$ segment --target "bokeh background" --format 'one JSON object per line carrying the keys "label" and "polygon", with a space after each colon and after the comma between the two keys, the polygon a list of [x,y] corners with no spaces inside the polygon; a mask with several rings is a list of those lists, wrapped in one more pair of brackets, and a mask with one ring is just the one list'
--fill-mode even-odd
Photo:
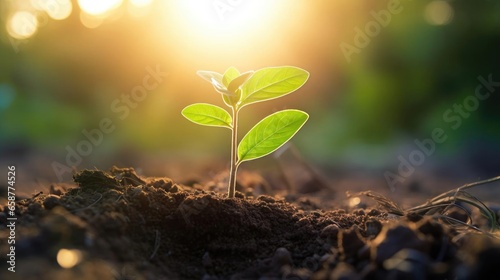
{"label": "bokeh background", "polygon": [[[53,162],[67,165],[68,147],[73,150],[86,138],[81,131],[97,129],[102,118],[110,118],[115,128],[113,132],[104,134],[102,141],[74,167],[109,169],[112,165],[131,166],[149,176],[194,176],[210,163],[225,168],[229,157],[229,134],[227,130],[196,126],[183,118],[180,113],[183,107],[194,102],[208,102],[223,106],[222,100],[209,84],[196,75],[197,70],[223,71],[233,65],[242,72],[270,66],[291,65],[307,69],[311,75],[307,84],[298,91],[280,99],[247,107],[241,112],[242,130],[246,130],[267,114],[286,108],[298,108],[310,113],[310,120],[292,141],[304,159],[327,176],[340,176],[344,170],[351,176],[370,176],[384,182],[387,170],[397,174],[401,156],[407,159],[412,151],[419,150],[414,141],[428,139],[435,128],[444,129],[447,138],[405,179],[404,186],[416,178],[453,178],[465,182],[500,175],[499,87],[466,116],[454,112],[449,116],[460,117],[452,123],[442,116],[474,95],[480,76],[500,82],[500,0],[350,1],[329,1],[163,0],[2,0],[0,5],[0,146],[2,167],[14,163],[18,168],[18,188],[42,188],[61,179],[54,173]],[[169,74],[142,101],[136,102],[124,118],[110,107],[142,83],[149,67]],[[370,33],[356,52],[346,55],[342,48],[348,45],[355,47],[361,33]],[[63,181],[71,181],[71,174],[67,171],[62,177]],[[384,24],[377,23],[376,18],[386,15]],[[263,160],[247,167],[258,169]],[[3,182],[7,171],[1,173]]]}

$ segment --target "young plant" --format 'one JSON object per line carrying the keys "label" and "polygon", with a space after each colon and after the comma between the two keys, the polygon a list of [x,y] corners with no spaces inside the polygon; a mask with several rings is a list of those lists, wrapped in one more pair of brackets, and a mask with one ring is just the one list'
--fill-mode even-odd
{"label": "young plant", "polygon": [[222,108],[211,104],[201,103],[192,104],[182,110],[182,115],[196,124],[228,128],[232,131],[231,144],[231,159],[228,192],[228,197],[233,198],[235,194],[236,177],[237,169],[241,163],[268,155],[276,150],[292,138],[308,119],[308,114],[302,111],[291,109],[279,111],[264,118],[251,129],[242,139],[238,146],[238,116],[241,109],[245,106],[255,103],[274,99],[288,94],[300,88],[307,80],[309,76],[308,72],[297,67],[285,66],[264,68],[254,72],[250,71],[242,74],[235,68],[231,67],[222,74],[210,71],[198,71],[197,74],[212,84],[216,91],[220,93],[224,102],[231,110],[231,114]]}

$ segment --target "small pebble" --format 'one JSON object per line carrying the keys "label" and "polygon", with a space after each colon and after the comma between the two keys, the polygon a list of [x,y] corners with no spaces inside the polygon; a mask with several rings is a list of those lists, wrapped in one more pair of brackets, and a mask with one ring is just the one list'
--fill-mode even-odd
{"label": "small pebble", "polygon": [[264,195],[262,195],[260,196],[256,199],[269,203],[274,203],[277,201],[272,197]]}
{"label": "small pebble", "polygon": [[369,216],[379,216],[381,213],[381,211],[377,209],[372,209],[366,214]]}
{"label": "small pebble", "polygon": [[273,265],[281,267],[281,266],[285,265],[292,264],[292,258],[290,253],[286,248],[282,247],[281,247],[276,250],[272,260]]}
{"label": "small pebble", "polygon": [[353,215],[354,214],[358,216],[363,216],[365,215],[365,211],[362,209],[357,209],[353,211]]}
{"label": "small pebble", "polygon": [[357,226],[354,226],[350,229],[341,231],[341,233],[338,237],[339,246],[346,260],[359,255],[359,251],[365,246],[365,242],[363,237],[361,235]]}
{"label": "small pebble", "polygon": [[204,267],[211,267],[213,265],[212,260],[209,254],[209,252],[205,252],[205,253],[202,257],[202,263]]}
{"label": "small pebble", "polygon": [[374,218],[371,218],[365,222],[365,230],[367,235],[372,238],[378,235],[380,232],[382,228],[382,223],[378,220]]}
{"label": "small pebble", "polygon": [[336,224],[332,224],[327,226],[321,231],[320,237],[326,240],[327,242],[328,243],[333,246],[337,246],[338,243],[337,240],[339,232],[339,228]]}
{"label": "small pebble", "polygon": [[415,231],[406,225],[400,224],[396,224],[383,228],[381,233],[375,238],[371,244],[372,248],[371,256],[378,264],[382,264],[386,260],[390,258],[399,251],[406,248],[411,249],[425,250],[428,244],[423,240],[419,236]]}

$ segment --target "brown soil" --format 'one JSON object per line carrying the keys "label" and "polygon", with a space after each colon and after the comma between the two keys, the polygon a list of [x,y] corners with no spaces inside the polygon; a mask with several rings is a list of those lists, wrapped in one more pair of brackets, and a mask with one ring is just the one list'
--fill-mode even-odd
{"label": "brown soil", "polygon": [[[5,241],[10,233],[6,227],[8,211],[6,206],[0,216],[0,261],[2,265],[0,279],[216,279],[493,279],[500,264],[500,246],[497,240],[484,234],[462,233],[432,218],[410,214],[403,217],[396,217],[376,208],[369,208],[325,210],[312,199],[290,195],[283,197],[256,194],[259,189],[252,180],[241,180],[236,199],[228,199],[212,185],[201,185],[193,182],[189,185],[178,184],[167,178],[142,178],[131,169],[114,168],[108,173],[96,170],[86,170],[74,175],[76,186],[69,188],[53,185],[49,194],[40,193],[17,202],[16,253],[16,273],[8,272],[5,266],[9,246]],[[59,267],[56,257],[60,249],[77,249],[83,255],[80,263],[69,269]]]}

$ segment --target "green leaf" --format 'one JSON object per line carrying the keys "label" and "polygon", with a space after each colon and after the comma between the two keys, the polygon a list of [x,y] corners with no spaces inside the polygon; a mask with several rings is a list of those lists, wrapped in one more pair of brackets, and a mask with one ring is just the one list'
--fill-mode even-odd
{"label": "green leaf", "polygon": [[223,85],[226,87],[227,93],[222,95],[223,100],[226,105],[230,107],[234,107],[234,105],[238,103],[240,96],[238,91],[238,95],[235,91],[232,91],[227,88],[230,83],[241,74],[239,72],[235,67],[229,67],[224,74],[222,81]]}
{"label": "green leaf", "polygon": [[241,141],[238,147],[238,163],[262,157],[271,153],[276,150],[292,138],[308,119],[308,114],[302,111],[290,109],[277,112],[266,117],[253,127],[244,137]]}
{"label": "green leaf", "polygon": [[197,103],[185,107],[182,111],[182,115],[191,121],[197,124],[208,126],[225,127],[232,129],[232,119],[229,113],[225,110],[217,106],[209,104],[203,103]]}
{"label": "green leaf", "polygon": [[234,107],[240,100],[241,95],[241,91],[239,90],[240,86],[244,83],[253,75],[253,71],[251,71],[241,74],[239,72],[236,68],[232,67],[227,69],[223,77],[223,82],[224,86],[226,86],[228,94],[223,94],[223,99],[226,104],[231,107]]}
{"label": "green leaf", "polygon": [[239,76],[240,76],[240,72],[234,67],[229,67],[225,72],[222,79],[222,84],[227,88],[231,81],[235,78]]}
{"label": "green leaf", "polygon": [[222,84],[222,80],[223,78],[222,74],[215,72],[211,71],[207,71],[199,70],[201,71],[197,71],[197,75],[204,79],[212,84],[213,84],[213,80],[217,81],[220,84]]}
{"label": "green leaf", "polygon": [[[235,98],[235,93],[228,91],[223,81],[224,80],[224,76],[219,73],[211,71],[197,71],[197,74],[204,79],[212,84],[215,90],[221,94],[224,102],[227,106],[232,107],[239,100],[233,101],[240,98]],[[227,73],[228,71],[232,71],[230,67],[226,72]],[[234,67],[233,69],[237,71]]]}
{"label": "green leaf", "polygon": [[238,102],[239,101],[240,93],[239,92],[235,93],[228,91],[228,94],[222,94],[222,97],[225,104],[230,107],[234,107]]}
{"label": "green leaf", "polygon": [[308,72],[300,68],[289,66],[282,67],[272,67],[260,69],[253,74],[253,76],[244,83],[241,88],[242,92],[240,106],[244,106],[252,103],[259,102],[276,98],[286,95],[300,88],[307,80],[309,76]]}
{"label": "green leaf", "polygon": [[255,72],[251,71],[248,71],[235,78],[231,81],[227,87],[228,91],[232,92],[236,92],[238,88],[244,84],[253,74]]}
{"label": "green leaf", "polygon": [[204,79],[209,82],[213,85],[215,90],[220,93],[224,95],[228,95],[228,96],[232,95],[223,84],[222,79],[223,81],[223,77],[220,73],[209,71],[197,71],[197,74]]}
{"label": "green leaf", "polygon": [[242,74],[235,78],[230,82],[228,87],[227,90],[230,94],[222,96],[224,101],[228,106],[233,107],[240,101],[241,93],[241,91],[239,87],[253,74],[253,71],[252,71]]}

